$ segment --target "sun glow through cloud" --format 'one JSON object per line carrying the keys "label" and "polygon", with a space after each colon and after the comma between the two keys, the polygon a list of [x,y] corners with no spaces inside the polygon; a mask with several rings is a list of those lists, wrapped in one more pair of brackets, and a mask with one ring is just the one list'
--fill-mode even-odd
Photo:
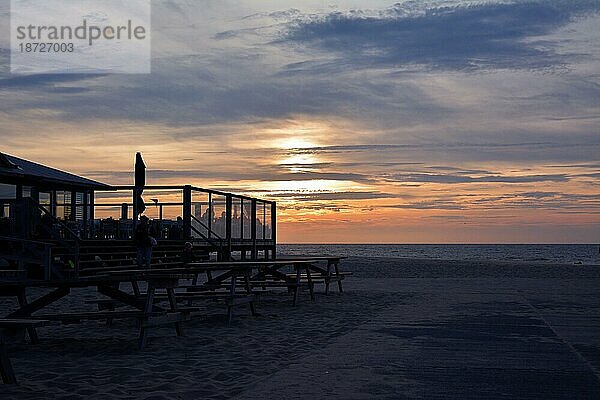
{"label": "sun glow through cloud", "polygon": [[298,164],[304,166],[304,165],[308,166],[316,164],[320,161],[318,159],[316,156],[309,154],[296,154],[289,156],[285,156],[278,164],[285,165],[294,165]]}
{"label": "sun glow through cloud", "polygon": [[284,137],[276,140],[276,147],[283,149],[289,150],[296,149],[307,149],[312,148],[317,146],[313,141],[300,137]]}

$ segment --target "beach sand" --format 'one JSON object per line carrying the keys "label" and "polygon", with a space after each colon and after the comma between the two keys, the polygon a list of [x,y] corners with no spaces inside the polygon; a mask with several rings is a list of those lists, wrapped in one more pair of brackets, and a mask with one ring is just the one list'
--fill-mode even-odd
{"label": "beach sand", "polygon": [[[291,307],[291,296],[284,293],[264,298],[258,306],[259,317],[250,317],[248,309],[238,307],[231,328],[225,325],[223,308],[210,308],[215,315],[185,323],[185,337],[176,337],[172,326],[152,329],[147,347],[138,351],[135,321],[118,319],[110,329],[98,322],[40,328],[40,345],[11,343],[9,349],[20,386],[0,385],[1,399],[73,399],[83,397],[90,399],[316,399],[430,399],[434,398],[535,399],[600,399],[600,267],[590,266],[367,258],[354,258],[343,261],[343,270],[355,273],[344,281],[345,294],[318,295],[315,304],[303,293],[298,307]],[[92,309],[81,300],[95,297],[93,290],[75,290],[69,299],[57,304],[57,309]],[[4,311],[11,307],[11,301],[1,299]]]}

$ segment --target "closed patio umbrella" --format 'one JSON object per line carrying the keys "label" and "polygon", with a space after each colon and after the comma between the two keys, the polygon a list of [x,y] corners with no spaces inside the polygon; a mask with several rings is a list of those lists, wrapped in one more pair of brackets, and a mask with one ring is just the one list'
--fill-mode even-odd
{"label": "closed patio umbrella", "polygon": [[146,166],[143,160],[142,156],[140,152],[136,153],[135,168],[135,179],[134,183],[135,189],[135,193],[134,198],[136,210],[136,214],[133,219],[137,220],[138,215],[143,213],[146,208],[142,195],[145,185],[145,174]]}

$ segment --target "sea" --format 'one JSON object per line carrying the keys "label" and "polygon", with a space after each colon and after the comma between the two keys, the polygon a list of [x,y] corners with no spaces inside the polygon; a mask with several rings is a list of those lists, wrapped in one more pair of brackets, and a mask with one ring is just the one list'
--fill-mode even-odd
{"label": "sea", "polygon": [[278,244],[278,254],[291,256],[310,255],[332,255],[350,257],[374,257],[449,260],[528,262],[556,264],[595,265],[600,266],[600,245],[596,244]]}

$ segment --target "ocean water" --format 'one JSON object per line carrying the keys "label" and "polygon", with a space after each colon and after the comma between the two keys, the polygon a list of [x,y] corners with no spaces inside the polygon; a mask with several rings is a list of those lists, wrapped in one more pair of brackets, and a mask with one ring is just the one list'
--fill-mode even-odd
{"label": "ocean water", "polygon": [[581,244],[530,244],[516,245],[512,244],[478,245],[432,244],[405,245],[397,244],[330,244],[326,245],[304,244],[279,244],[278,249],[278,254],[285,255],[334,255],[350,257],[380,257],[426,259],[449,260],[467,260],[504,261],[571,264],[596,265],[600,266],[600,256],[599,245]]}

